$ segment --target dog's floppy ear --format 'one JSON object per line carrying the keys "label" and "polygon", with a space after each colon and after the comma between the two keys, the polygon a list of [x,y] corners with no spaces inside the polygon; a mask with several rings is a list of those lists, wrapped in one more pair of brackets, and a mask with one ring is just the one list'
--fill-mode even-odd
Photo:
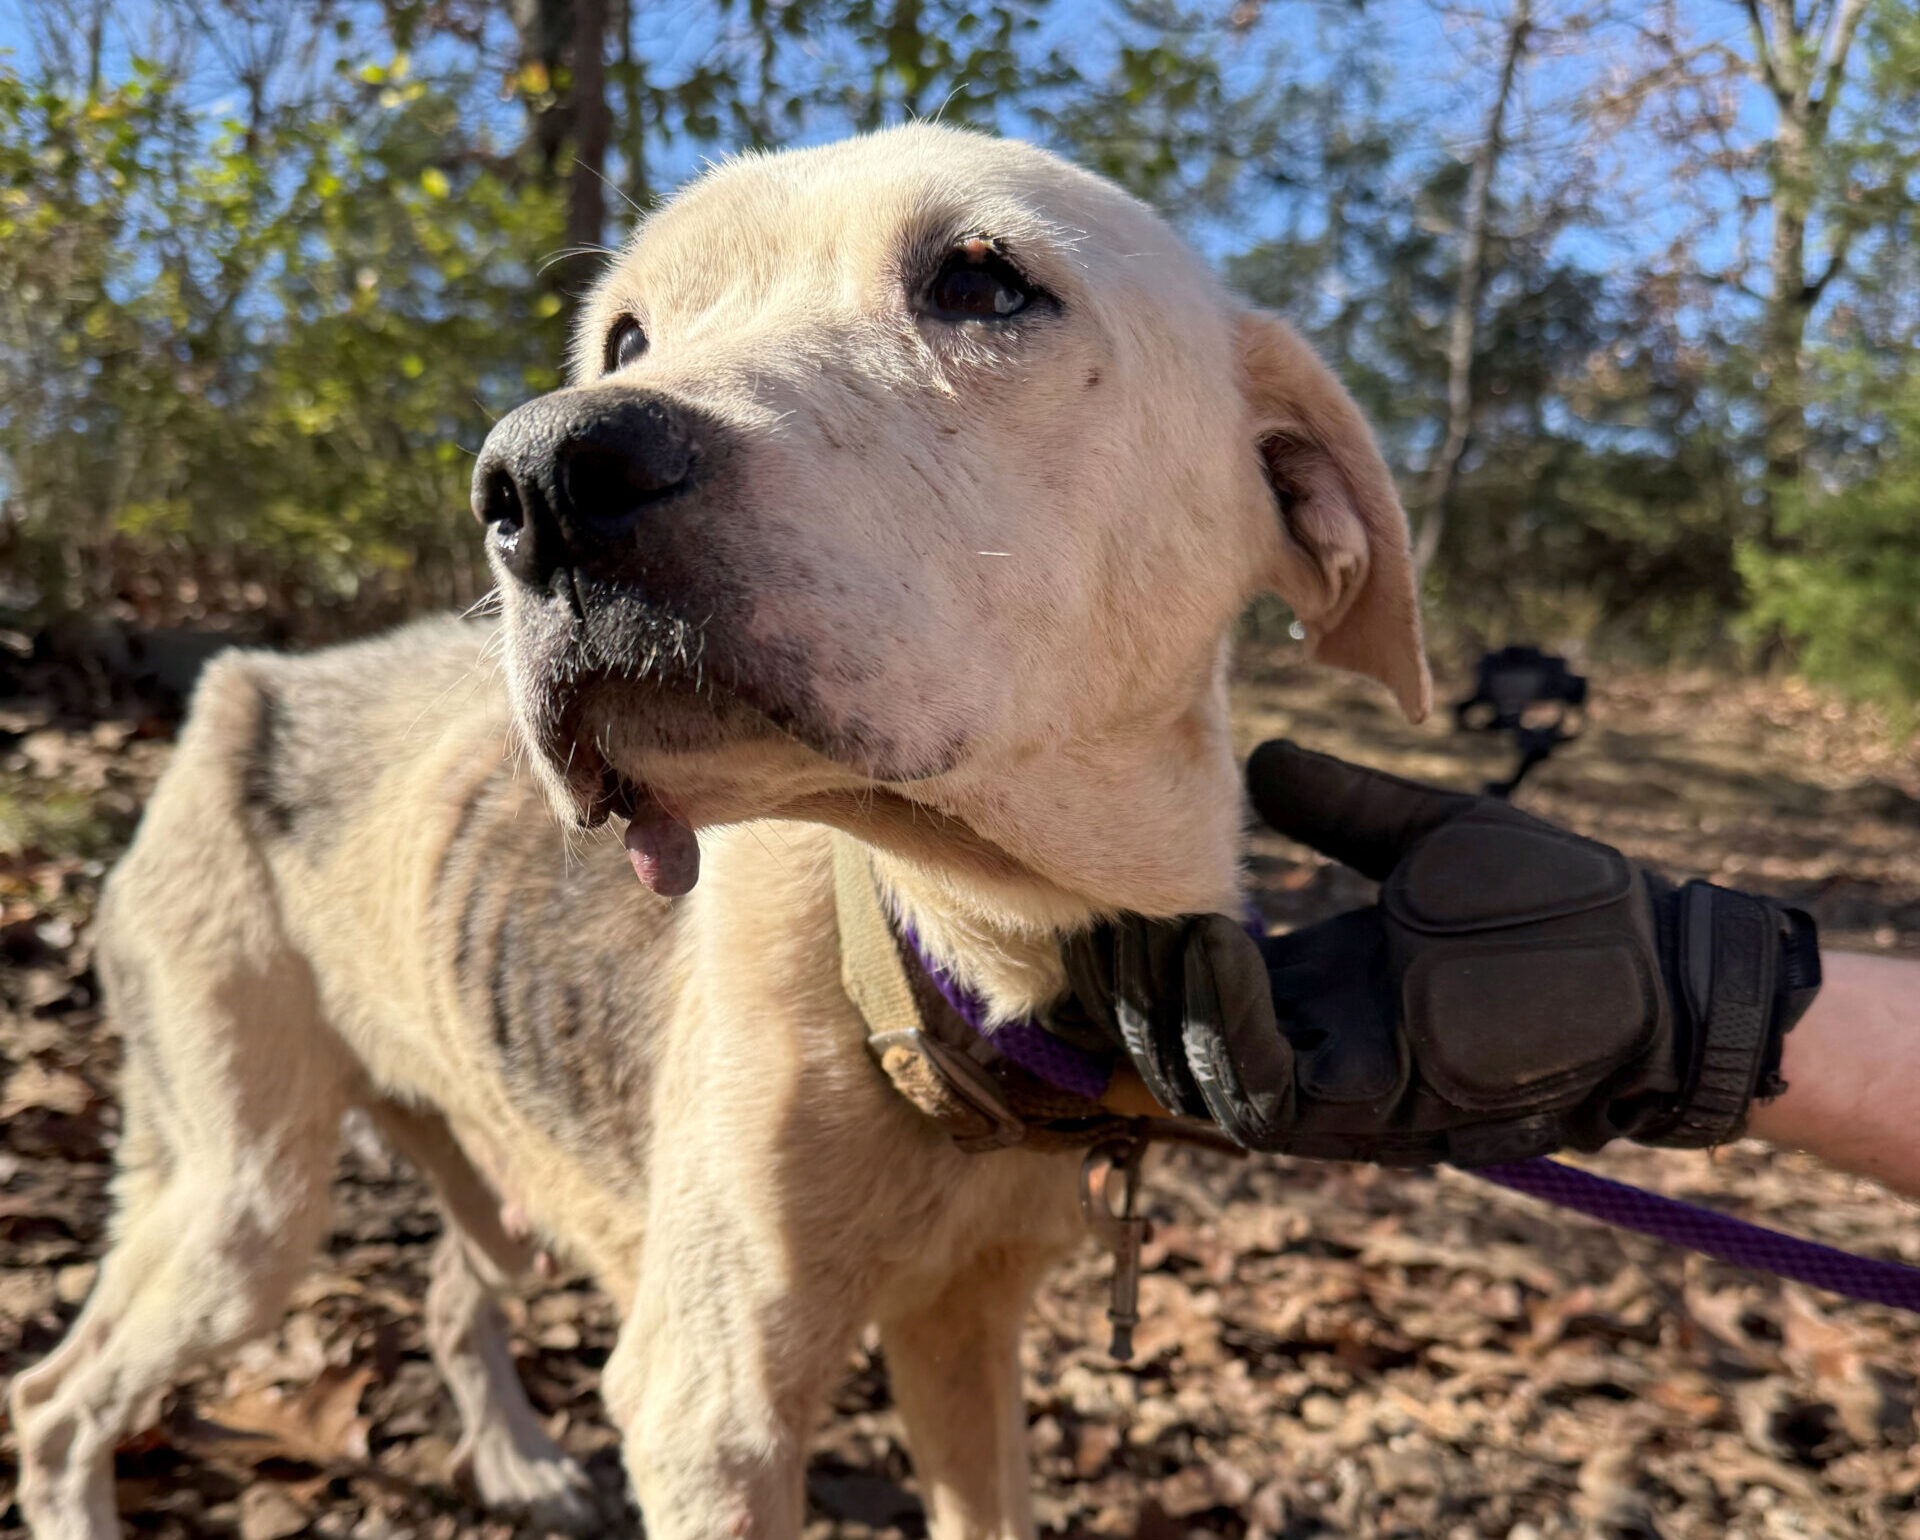
{"label": "dog's floppy ear", "polygon": [[1281,527],[1280,556],[1268,582],[1294,609],[1322,661],[1371,675],[1390,687],[1410,719],[1424,718],[1431,705],[1431,682],[1422,645],[1420,615],[1406,516],[1370,428],[1352,399],[1306,343],[1279,318],[1250,310],[1239,318],[1236,361]]}

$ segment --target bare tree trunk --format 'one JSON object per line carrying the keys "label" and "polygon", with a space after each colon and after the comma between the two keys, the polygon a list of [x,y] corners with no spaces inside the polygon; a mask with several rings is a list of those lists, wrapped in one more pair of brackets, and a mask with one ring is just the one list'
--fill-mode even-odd
{"label": "bare tree trunk", "polygon": [[102,63],[107,5],[104,0],[97,0],[88,18],[86,46],[87,56],[86,87],[86,100],[90,105],[98,101],[102,86]]}
{"label": "bare tree trunk", "polygon": [[1480,295],[1485,275],[1486,249],[1492,187],[1502,150],[1505,115],[1532,26],[1532,0],[1514,0],[1505,35],[1500,73],[1479,147],[1475,152],[1465,202],[1459,272],[1448,333],[1448,410],[1446,434],[1430,470],[1414,552],[1418,570],[1425,573],[1437,553],[1458,468],[1468,442],[1472,419],[1472,373]]}
{"label": "bare tree trunk", "polygon": [[[606,52],[609,0],[576,0],[573,28],[572,67],[573,122],[575,130],[574,163],[570,170],[567,237],[570,248],[590,248],[600,245],[605,234],[606,210],[605,166],[612,121],[606,97]],[[589,261],[579,265],[590,270],[598,265]]]}
{"label": "bare tree trunk", "polygon": [[[522,69],[536,65],[549,83],[557,82],[574,23],[573,0],[508,0],[507,7],[518,37],[518,61]],[[551,182],[556,176],[561,148],[572,126],[572,93],[556,93],[543,105],[529,104],[529,143],[536,149],[543,177]]]}
{"label": "bare tree trunk", "polygon": [[646,126],[643,95],[645,63],[635,52],[634,33],[641,0],[623,0],[619,25],[621,72],[624,114],[622,129],[624,153],[624,197],[636,213],[650,203],[649,172],[646,148]]}
{"label": "bare tree trunk", "polygon": [[545,270],[553,292],[568,304],[599,266],[593,251],[603,240],[606,218],[605,164],[612,129],[607,99],[607,48],[612,0],[509,0],[508,9],[517,31],[521,67],[537,66],[556,87],[543,106],[529,105],[529,143],[537,153],[543,180],[566,191],[565,245],[561,256]]}
{"label": "bare tree trunk", "polygon": [[1803,471],[1806,446],[1805,405],[1800,369],[1811,305],[1807,290],[1805,245],[1810,197],[1811,169],[1805,122],[1783,112],[1774,149],[1769,282],[1763,318],[1760,359],[1765,381],[1763,400],[1763,433],[1767,475],[1770,483],[1796,482]]}

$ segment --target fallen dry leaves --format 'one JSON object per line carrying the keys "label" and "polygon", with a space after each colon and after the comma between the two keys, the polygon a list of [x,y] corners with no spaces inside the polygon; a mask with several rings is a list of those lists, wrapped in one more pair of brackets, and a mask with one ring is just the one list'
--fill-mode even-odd
{"label": "fallen dry leaves", "polygon": [[361,1399],[374,1374],[370,1366],[353,1369],[327,1367],[306,1387],[293,1392],[262,1385],[225,1398],[197,1404],[193,1416],[180,1424],[178,1434],[199,1454],[257,1465],[283,1460],[325,1467],[362,1463],[368,1459],[371,1422],[359,1412]]}

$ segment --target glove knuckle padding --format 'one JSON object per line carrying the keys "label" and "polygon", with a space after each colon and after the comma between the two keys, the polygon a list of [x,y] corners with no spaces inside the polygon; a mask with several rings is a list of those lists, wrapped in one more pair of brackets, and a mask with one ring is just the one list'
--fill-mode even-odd
{"label": "glove knuckle padding", "polygon": [[1114,959],[1114,1014],[1123,1042],[1154,1099],[1173,1113],[1204,1117],[1206,1109],[1187,1063],[1183,1040],[1184,994],[1176,987],[1184,940],[1181,922],[1143,919],[1134,915],[1116,927]]}
{"label": "glove knuckle padding", "polygon": [[1422,840],[1382,889],[1390,958],[1400,965],[1402,1017],[1424,1080],[1451,1104],[1473,1112],[1538,1111],[1580,1098],[1606,1073],[1643,1051],[1664,1022],[1656,944],[1637,873],[1617,852],[1505,809],[1479,809],[1451,821]]}
{"label": "glove knuckle padding", "polygon": [[1260,948],[1237,924],[1221,915],[1204,915],[1190,922],[1183,961],[1184,1004],[1183,1049],[1187,1066],[1211,1116],[1237,1141],[1256,1148],[1276,1147],[1293,1122],[1294,1054],[1279,1030],[1266,962]]}
{"label": "glove knuckle padding", "polygon": [[1385,895],[1391,912],[1413,929],[1442,934],[1501,928],[1593,911],[1630,895],[1633,870],[1619,852],[1520,815],[1494,809],[1474,811],[1454,819],[1425,837],[1396,871]]}

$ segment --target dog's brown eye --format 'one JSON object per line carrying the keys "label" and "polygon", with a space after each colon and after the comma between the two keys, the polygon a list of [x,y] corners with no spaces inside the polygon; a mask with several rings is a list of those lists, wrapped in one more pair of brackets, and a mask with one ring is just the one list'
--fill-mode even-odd
{"label": "dog's brown eye", "polygon": [[1004,320],[1018,314],[1031,304],[1039,291],[985,241],[975,238],[948,255],[924,291],[921,308],[933,318],[945,321]]}
{"label": "dog's brown eye", "polygon": [[648,338],[639,323],[631,317],[623,317],[615,323],[608,336],[605,348],[604,371],[610,373],[626,368],[644,355],[648,347]]}

